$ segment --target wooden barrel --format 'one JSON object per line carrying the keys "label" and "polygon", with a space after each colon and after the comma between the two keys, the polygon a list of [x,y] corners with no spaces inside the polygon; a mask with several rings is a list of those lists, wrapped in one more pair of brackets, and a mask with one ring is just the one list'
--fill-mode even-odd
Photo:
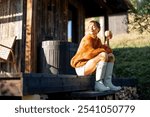
{"label": "wooden barrel", "polygon": [[68,42],[62,42],[59,40],[46,40],[48,41],[43,41],[42,44],[41,52],[40,57],[40,72],[44,73],[59,74],[75,74],[75,72],[73,68],[71,68],[70,64],[70,60],[73,56],[75,53],[77,49],[77,48],[76,44]]}

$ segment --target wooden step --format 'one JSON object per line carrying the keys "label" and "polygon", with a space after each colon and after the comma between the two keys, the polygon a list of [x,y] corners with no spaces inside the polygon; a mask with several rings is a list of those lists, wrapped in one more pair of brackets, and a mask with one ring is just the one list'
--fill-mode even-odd
{"label": "wooden step", "polygon": [[28,73],[30,74],[24,73],[23,76],[23,95],[41,94],[65,92],[81,91],[85,90],[89,90],[93,88],[94,86],[94,77],[90,76],[82,76],[78,77],[77,75],[65,75],[63,74],[55,75],[43,73]]}
{"label": "wooden step", "polygon": [[104,96],[113,95],[117,92],[119,91],[114,91],[110,90],[108,91],[104,91],[100,92],[96,91],[84,91],[76,92],[72,92],[71,96],[74,98],[80,98],[78,99],[84,98],[88,98],[86,99],[91,98],[104,97]]}
{"label": "wooden step", "polygon": [[[122,90],[117,91],[113,91],[111,90],[107,91],[99,92],[93,90],[89,90],[87,91],[82,91],[72,92],[71,95],[74,99],[103,99],[108,96],[112,96],[111,100],[112,99],[115,99],[115,94],[119,92],[120,91]],[[113,78],[112,81],[114,85],[124,87],[128,87],[126,86],[133,87],[137,87],[138,82],[137,79],[129,78]]]}

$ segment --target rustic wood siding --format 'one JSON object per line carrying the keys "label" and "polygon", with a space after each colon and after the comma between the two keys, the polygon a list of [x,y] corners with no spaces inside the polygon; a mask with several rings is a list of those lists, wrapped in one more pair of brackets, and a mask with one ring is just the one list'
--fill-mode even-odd
{"label": "rustic wood siding", "polygon": [[[69,8],[68,8],[70,4],[76,9],[76,19],[75,23],[73,27],[73,31],[75,31],[74,35],[71,35],[74,37],[73,42],[78,43],[79,43],[81,39],[84,35],[85,10],[84,6],[80,0],[37,0],[39,1],[32,0],[32,5],[28,10],[27,8],[30,1],[26,0],[5,0],[7,1],[2,1],[0,4],[0,16],[1,20],[0,23],[0,39],[4,39],[7,36],[11,36],[16,35],[18,40],[19,40],[18,44],[15,45],[16,49],[17,59],[22,60],[21,62],[22,72],[36,72],[37,70],[38,64],[37,66],[39,55],[39,51],[41,47],[41,44],[43,40],[59,40],[67,42],[68,40],[68,32]],[[23,42],[21,42],[22,36],[23,38]],[[20,61],[19,64],[19,70],[20,68]],[[9,15],[9,18],[5,18],[8,17]]]}
{"label": "rustic wood siding", "polygon": [[43,36],[43,40],[45,40],[45,37],[48,37],[49,40],[66,40],[67,38],[67,32],[66,34],[67,28],[68,18],[67,14],[68,10],[67,11],[68,5],[68,0],[46,0],[44,1],[43,2],[43,6],[41,6],[42,8],[43,14],[42,12],[43,16],[43,23],[42,25],[44,26],[42,32]]}
{"label": "rustic wood siding", "polygon": [[0,39],[4,39],[6,37],[17,36],[19,40],[20,38],[21,40],[22,34],[22,0],[5,0],[5,1],[0,3]]}
{"label": "rustic wood siding", "polygon": [[[69,6],[70,4],[76,8],[78,17],[76,19],[76,24],[75,29],[77,33],[74,34],[76,34],[74,39],[76,40],[72,42],[79,43],[81,39],[84,35],[84,29],[85,13],[83,5],[81,4],[79,0],[38,0],[36,4],[37,4],[37,6],[32,8],[34,8],[34,14],[36,9],[36,14],[34,18],[34,21],[37,22],[33,24],[34,29],[33,33],[35,40],[34,40],[37,45],[37,50],[33,53],[34,57],[32,58],[37,57],[37,70],[39,66],[40,53],[42,42],[42,41],[47,40],[58,40],[67,42],[68,40],[68,29],[69,11]],[[37,54],[37,55],[35,54],[36,52]]]}
{"label": "rustic wood siding", "polygon": [[76,38],[77,42],[83,37],[84,33],[84,17],[85,19],[84,9],[82,4],[80,4],[80,1],[76,0],[38,0],[37,3],[37,9],[36,22],[37,26],[38,26],[35,33],[37,34],[37,44],[39,44],[44,40],[57,40],[68,41],[68,32],[67,30],[69,13],[68,8],[69,4],[71,4],[75,7],[76,7],[78,15],[78,19],[77,24],[78,29],[76,29],[78,33]]}
{"label": "rustic wood siding", "polygon": [[[13,37],[17,36],[17,40],[15,44],[15,52],[16,56],[15,56],[17,59],[18,69],[20,69],[20,55],[21,47],[22,31],[22,16],[23,12],[21,11],[23,11],[22,6],[23,0],[3,0],[2,2],[1,0],[0,7],[0,40],[3,40],[7,38],[8,37]],[[6,65],[8,66],[4,65],[5,72],[6,71],[10,71],[11,69],[9,64]]]}

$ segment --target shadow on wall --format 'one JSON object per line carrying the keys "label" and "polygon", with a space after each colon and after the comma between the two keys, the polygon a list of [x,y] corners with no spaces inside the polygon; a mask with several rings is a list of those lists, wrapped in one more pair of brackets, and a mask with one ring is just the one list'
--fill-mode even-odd
{"label": "shadow on wall", "polygon": [[47,41],[43,41],[39,49],[40,53],[38,54],[38,58],[41,58],[38,61],[39,65],[38,63],[38,72],[42,73],[59,74],[76,74],[74,69],[70,66],[70,61],[71,59],[74,55],[77,49],[78,45],[70,42],[62,42],[58,40],[56,41],[49,40]]}

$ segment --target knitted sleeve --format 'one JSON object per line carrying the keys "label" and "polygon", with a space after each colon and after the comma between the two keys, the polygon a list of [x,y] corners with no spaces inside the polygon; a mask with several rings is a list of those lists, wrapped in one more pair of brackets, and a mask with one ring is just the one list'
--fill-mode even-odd
{"label": "knitted sleeve", "polygon": [[78,49],[76,54],[75,55],[71,60],[70,65],[71,63],[71,66],[75,68],[75,67],[79,67],[85,64],[86,64],[87,61],[93,58],[99,54],[99,53],[107,51],[105,49],[100,47],[100,42],[96,41],[96,44],[95,41],[93,38],[89,37],[84,37],[81,41]]}

